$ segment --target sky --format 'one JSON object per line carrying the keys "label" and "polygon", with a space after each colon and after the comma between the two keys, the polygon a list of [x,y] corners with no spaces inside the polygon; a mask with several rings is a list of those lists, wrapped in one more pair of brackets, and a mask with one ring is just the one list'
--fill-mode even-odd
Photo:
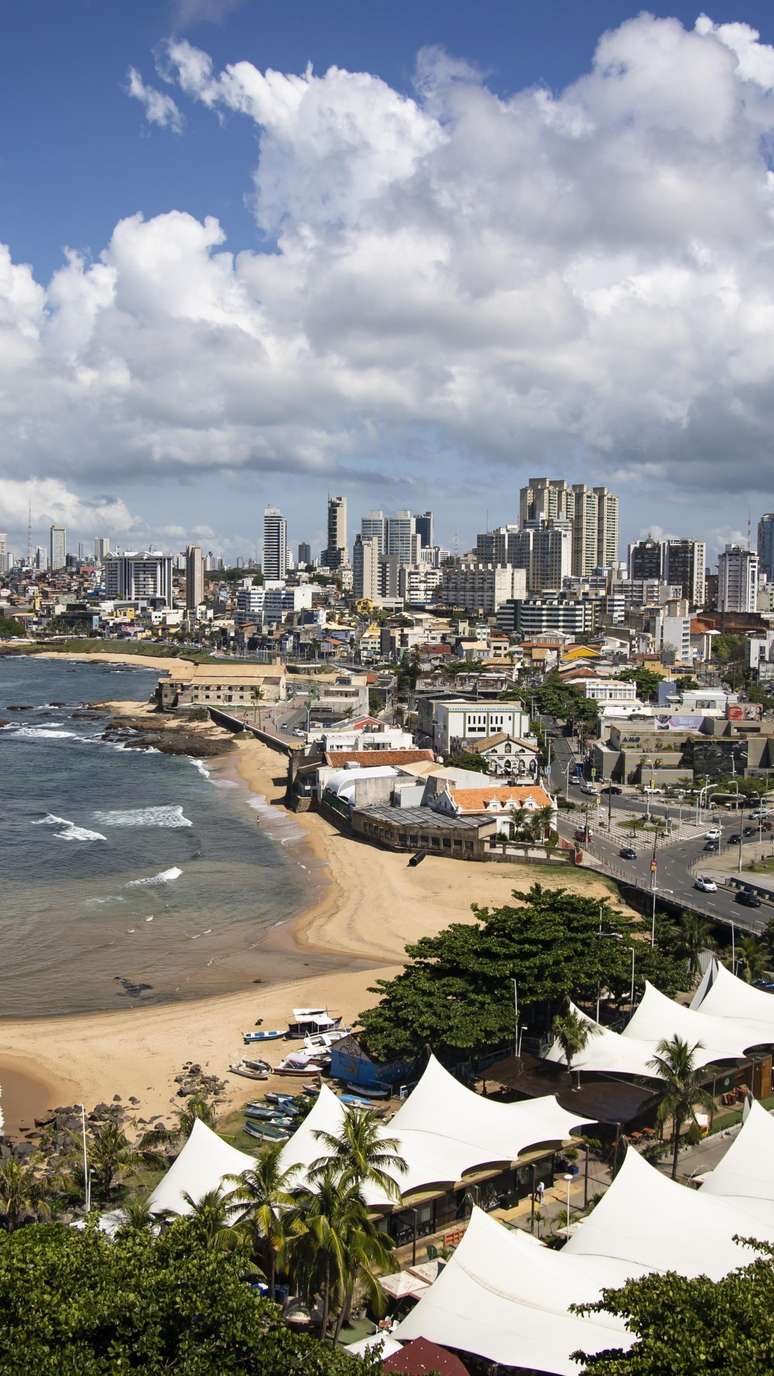
{"label": "sky", "polygon": [[28,0],[7,13],[0,64],[0,529],[22,550],[31,506],[34,543],[43,543],[49,522],[65,522],[74,542],[105,534],[124,548],[199,542],[227,557],[260,554],[263,506],[274,502],[288,515],[291,542],[324,543],[326,494],[348,495],[351,539],[367,509],[436,511],[437,539],[450,549],[469,549],[477,531],[518,518],[518,488],[533,474],[606,485],[621,495],[622,543],[648,532],[706,538],[715,551],[774,506],[771,442],[774,406],[774,10],[756,0],[729,10],[653,5],[648,12],[610,0],[488,0],[452,6],[439,0],[131,0]]}

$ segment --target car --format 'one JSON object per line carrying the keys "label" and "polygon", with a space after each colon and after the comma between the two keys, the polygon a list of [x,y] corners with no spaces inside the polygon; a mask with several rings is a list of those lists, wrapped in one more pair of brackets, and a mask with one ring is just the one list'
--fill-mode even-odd
{"label": "car", "polygon": [[637,857],[637,851],[633,848],[628,846],[620,849],[619,853],[620,857],[629,860],[635,860]]}
{"label": "car", "polygon": [[713,828],[705,833],[705,840],[719,841],[721,837],[721,830],[718,828]]}
{"label": "car", "polygon": [[718,887],[715,881],[706,876],[698,875],[694,882],[694,888],[700,891],[711,893],[717,892]]}
{"label": "car", "polygon": [[738,844],[742,838],[740,833],[734,833],[729,836],[728,840],[728,844],[731,845]]}
{"label": "car", "polygon": [[748,826],[743,829],[742,837],[749,838],[755,836],[758,828]]}
{"label": "car", "polygon": [[704,847],[705,852],[717,853],[719,850],[719,841],[715,840],[706,840]]}
{"label": "car", "polygon": [[587,782],[581,783],[581,791],[583,794],[596,797],[597,795],[597,788],[592,784]]}
{"label": "car", "polygon": [[742,888],[737,893],[734,900],[741,905],[753,908],[759,908],[762,904],[762,900],[752,889],[746,888]]}
{"label": "car", "polygon": [[600,790],[603,795],[621,796],[623,792],[621,787],[610,785]]}
{"label": "car", "polygon": [[646,795],[662,795],[664,792],[664,788],[653,786],[645,786],[642,792]]}
{"label": "car", "polygon": [[298,728],[293,731],[294,736],[304,739],[306,738],[306,732]]}

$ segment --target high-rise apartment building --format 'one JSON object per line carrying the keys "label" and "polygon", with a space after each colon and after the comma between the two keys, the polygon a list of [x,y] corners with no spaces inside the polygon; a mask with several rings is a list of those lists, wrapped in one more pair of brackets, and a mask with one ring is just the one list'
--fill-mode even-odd
{"label": "high-rise apartment building", "polygon": [[0,533],[0,572],[7,572],[10,566],[10,556],[8,546],[8,538],[6,533]]}
{"label": "high-rise apartment building", "polygon": [[486,615],[495,613],[500,605],[509,599],[526,598],[526,572],[506,566],[463,565],[459,567],[446,568],[442,572],[442,600],[447,606],[459,607],[468,612],[480,612]]}
{"label": "high-rise apartment building", "polygon": [[758,523],[757,540],[757,549],[759,565],[759,573],[764,574],[769,582],[774,582],[774,512],[762,515]]}
{"label": "high-rise apartment building", "polygon": [[597,503],[597,553],[596,564],[599,567],[611,568],[618,563],[619,538],[619,498],[603,486],[593,488]]}
{"label": "high-rise apartment building", "polygon": [[427,511],[415,516],[416,533],[420,536],[423,548],[433,546],[434,544],[434,519],[432,511]]}
{"label": "high-rise apartment building", "polygon": [[368,513],[361,518],[361,537],[366,538],[374,538],[378,541],[379,556],[383,557],[386,552],[386,519],[383,511],[377,510]]}
{"label": "high-rise apartment building", "polygon": [[413,564],[419,562],[419,551],[421,547],[421,540],[417,537],[415,517],[408,511],[401,511],[387,518],[386,543],[386,555],[396,558],[399,564]]}
{"label": "high-rise apartment building", "polygon": [[105,587],[107,598],[120,601],[156,601],[171,606],[173,601],[172,558],[157,551],[147,551],[108,555],[104,563]]}
{"label": "high-rise apartment building", "polygon": [[287,571],[287,521],[279,510],[273,506],[267,506],[264,511],[264,526],[262,572],[265,580],[284,581]]}
{"label": "high-rise apartment building", "polygon": [[598,501],[595,491],[583,484],[575,484],[572,489],[573,501],[573,530],[572,573],[577,576],[589,574],[597,564],[598,540]]}
{"label": "high-rise apartment building", "polygon": [[298,565],[306,565],[308,566],[312,564],[312,554],[311,545],[307,542],[302,542],[298,543],[297,560]]}
{"label": "high-rise apartment building", "polygon": [[327,512],[327,545],[322,557],[322,562],[324,566],[332,570],[337,569],[347,562],[347,499],[343,496],[328,497]]}
{"label": "high-rise apartment building", "polygon": [[354,540],[352,565],[353,575],[353,594],[356,599],[365,599],[373,602],[379,597],[380,569],[380,561],[379,542],[377,536],[365,536],[359,533]]}
{"label": "high-rise apartment building", "polygon": [[94,553],[95,561],[101,564],[110,552],[110,540],[105,537],[97,537],[94,541]]}
{"label": "high-rise apartment building", "polygon": [[551,519],[572,519],[574,512],[574,503],[572,490],[565,480],[535,477],[528,480],[528,484],[520,489],[519,519],[522,526],[528,523]]}
{"label": "high-rise apartment building", "polygon": [[186,549],[185,560],[185,573],[186,607],[189,612],[195,611],[204,601],[204,563],[201,547],[188,545]]}
{"label": "high-rise apartment building", "polygon": [[661,574],[664,582],[671,585],[681,585],[682,597],[687,598],[691,606],[703,606],[705,596],[706,546],[705,542],[686,539],[669,540],[662,542],[662,555]]}
{"label": "high-rise apartment building", "polygon": [[741,546],[728,544],[720,555],[718,561],[718,611],[723,612],[738,612],[742,613],[755,612],[757,607],[758,577],[758,554]]}
{"label": "high-rise apartment building", "polygon": [[572,571],[572,527],[568,521],[547,521],[530,531],[531,545],[527,582],[529,593],[540,593],[551,590],[560,591],[564,580]]}
{"label": "high-rise apartment building", "polygon": [[67,535],[65,526],[51,524],[49,534],[49,567],[52,571],[65,568],[67,559]]}
{"label": "high-rise apartment building", "polygon": [[654,539],[644,539],[630,543],[628,550],[628,574],[630,580],[642,581],[651,580],[660,581],[662,569],[662,542]]}

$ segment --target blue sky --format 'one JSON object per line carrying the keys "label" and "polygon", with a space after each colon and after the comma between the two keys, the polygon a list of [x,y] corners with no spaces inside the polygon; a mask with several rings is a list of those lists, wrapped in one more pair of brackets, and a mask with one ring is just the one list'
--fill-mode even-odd
{"label": "blue sky", "polygon": [[[697,36],[695,5],[649,6],[650,19],[623,4],[606,3],[337,3],[189,0],[167,5],[118,0],[29,0],[6,20],[0,87],[0,167],[4,194],[0,236],[10,267],[0,275],[0,395],[7,423],[0,467],[0,528],[19,533],[29,499],[38,531],[56,516],[82,539],[109,529],[126,545],[151,537],[173,547],[193,534],[228,553],[258,548],[262,505],[275,500],[287,510],[293,539],[322,539],[325,492],[347,491],[353,516],[373,506],[436,508],[442,541],[466,547],[485,521],[514,519],[518,486],[533,471],[608,482],[622,495],[624,536],[651,527],[723,541],[770,505],[770,322],[774,315],[774,271],[769,254],[766,150],[771,139],[774,17],[762,3],[712,14]],[[175,109],[180,133],[126,93],[131,69]],[[269,68],[292,79],[309,63],[317,78],[296,110],[297,84],[254,89]],[[331,66],[368,77],[363,85],[324,80]],[[618,33],[604,62],[593,57],[604,31]],[[422,86],[416,87],[417,56],[428,48]],[[248,64],[237,83],[223,76],[234,63]],[[209,76],[193,66],[191,54],[207,54]],[[62,275],[66,247],[77,255]]]}

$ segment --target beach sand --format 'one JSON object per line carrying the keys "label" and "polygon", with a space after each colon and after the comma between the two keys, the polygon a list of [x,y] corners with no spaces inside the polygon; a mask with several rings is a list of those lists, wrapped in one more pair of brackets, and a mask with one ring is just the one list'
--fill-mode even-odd
{"label": "beach sand", "polygon": [[[428,856],[418,867],[408,868],[408,855],[384,851],[338,833],[317,813],[293,815],[328,882],[317,886],[315,903],[272,938],[274,983],[215,998],[114,1012],[0,1022],[0,1081],[7,1124],[13,1130],[31,1111],[40,1112],[42,1091],[50,1104],[109,1102],[115,1094],[140,1098],[139,1115],[168,1114],[176,1100],[174,1078],[189,1060],[228,1080],[228,1088],[219,1109],[224,1114],[282,1081],[254,1082],[228,1074],[227,1066],[243,1053],[242,1034],[262,1018],[264,1028],[286,1027],[292,1006],[325,1005],[349,1022],[374,1001],[368,986],[399,971],[406,943],[439,931],[453,921],[471,921],[470,904],[496,905],[510,901],[512,889],[527,889],[535,879],[609,898],[611,888],[590,872],[561,869],[547,881],[544,870],[512,864],[483,864]],[[236,768],[252,793],[281,808],[286,760],[252,737],[240,736],[224,767]],[[337,969],[302,976],[304,958],[312,965],[320,954],[336,957]],[[275,1064],[288,1052],[288,1043],[277,1041],[257,1052]],[[277,956],[277,943],[286,949],[285,980]]]}
{"label": "beach sand", "polygon": [[167,657],[103,651],[83,654],[50,651],[37,651],[30,657],[65,660],[69,662],[99,662],[166,671],[176,666],[183,665],[190,666],[193,662],[181,657]]}

